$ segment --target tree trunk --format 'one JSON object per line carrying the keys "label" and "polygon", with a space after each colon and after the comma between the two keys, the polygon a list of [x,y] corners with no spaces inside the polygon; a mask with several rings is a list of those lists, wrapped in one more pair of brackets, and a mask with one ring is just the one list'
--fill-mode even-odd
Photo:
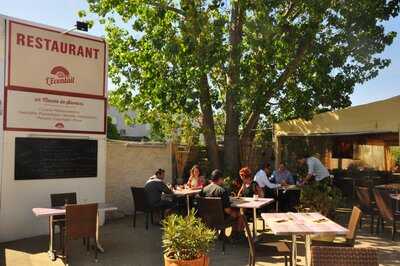
{"label": "tree trunk", "polygon": [[237,176],[240,165],[239,157],[240,157],[239,129],[240,119],[240,112],[238,102],[240,71],[240,65],[241,53],[240,44],[242,40],[242,31],[244,14],[244,10],[241,5],[240,1],[232,2],[230,33],[230,42],[231,48],[229,58],[229,64],[227,78],[227,82],[228,88],[226,94],[226,104],[225,108],[226,116],[225,132],[224,137],[224,170],[227,175]]}
{"label": "tree trunk", "polygon": [[255,136],[257,125],[260,117],[260,113],[258,112],[253,112],[250,116],[248,120],[246,122],[245,128],[243,129],[242,134],[240,140],[240,155],[241,165],[245,166],[249,166],[250,162],[251,155],[253,152],[253,144]]}
{"label": "tree trunk", "polygon": [[215,128],[214,123],[213,112],[211,103],[210,90],[208,81],[207,76],[202,76],[200,82],[200,105],[202,113],[202,124],[203,132],[207,149],[207,153],[209,162],[212,169],[220,169],[220,164],[218,152],[218,147],[216,139]]}
{"label": "tree trunk", "polygon": [[[255,135],[254,129],[256,129],[260,116],[260,108],[266,104],[274,96],[274,91],[278,91],[284,86],[286,82],[300,64],[304,58],[308,50],[311,46],[315,36],[315,32],[312,31],[306,35],[299,45],[295,56],[292,61],[288,64],[286,68],[281,74],[275,83],[272,87],[272,89],[264,91],[264,95],[260,99],[256,99],[254,104],[255,108],[247,120],[242,133],[240,141],[241,149],[241,159],[242,163],[247,163],[249,157],[248,153],[252,152],[252,147]],[[317,19],[318,23],[318,26],[320,22],[320,19]]]}

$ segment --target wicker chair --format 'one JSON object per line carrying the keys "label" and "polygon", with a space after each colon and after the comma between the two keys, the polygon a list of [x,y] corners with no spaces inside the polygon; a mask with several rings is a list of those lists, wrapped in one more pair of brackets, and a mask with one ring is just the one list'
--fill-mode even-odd
{"label": "wicker chair", "polygon": [[[373,234],[374,222],[376,216],[377,218],[377,225],[378,227],[380,222],[379,215],[379,211],[376,206],[375,202],[373,201],[373,197],[371,189],[368,187],[364,187],[358,186],[354,189],[356,190],[356,194],[358,198],[359,206],[362,211],[364,215],[369,215],[371,219],[370,223],[371,223],[370,228],[371,234]],[[360,222],[360,227],[361,225],[361,220]]]}
{"label": "wicker chair", "polygon": [[[396,232],[397,232],[396,228],[396,224],[400,219],[400,212],[396,210],[394,201],[390,196],[391,192],[390,190],[382,189],[374,189],[374,194],[377,206],[380,213],[382,219],[383,219],[382,223],[382,227],[383,229],[384,221],[387,221],[392,222],[392,240],[395,240]],[[377,231],[378,233],[378,229],[377,227]]]}
{"label": "wicker chair", "polygon": [[326,246],[347,247],[353,247],[355,243],[355,241],[357,234],[358,225],[361,218],[362,213],[360,209],[359,208],[354,206],[352,212],[348,226],[348,232],[345,237],[345,241],[332,241],[334,242],[328,241],[317,241],[313,240],[312,242],[312,246]]}
{"label": "wicker chair", "polygon": [[[249,245],[249,266],[255,266],[256,260],[258,258],[268,258],[274,256],[283,256],[285,261],[285,266],[289,265],[288,264],[288,257],[290,258],[291,255],[290,250],[287,245],[283,242],[255,242],[253,238],[245,215],[241,215],[241,217],[244,221],[247,238]],[[290,262],[291,265],[291,259]]]}
{"label": "wicker chair", "polygon": [[[52,194],[50,196],[51,203],[51,207],[55,208],[56,207],[61,207],[66,205],[67,204],[77,204],[77,196],[76,192],[72,192],[68,193],[64,193]],[[60,248],[62,248],[64,240],[65,215],[57,215],[53,217],[52,229],[54,233],[56,227],[59,227],[60,236],[59,241],[60,239]]]}
{"label": "wicker chair", "polygon": [[377,266],[379,265],[378,261],[377,250],[372,248],[362,248],[340,247],[312,247],[312,262],[311,260],[313,266]]}
{"label": "wicker chair", "polygon": [[[87,250],[89,252],[90,243],[90,239],[93,239],[96,244],[97,219],[98,207],[98,203],[93,203],[95,204],[66,205],[65,231],[64,246],[64,256],[65,264],[68,264],[69,254],[69,244],[70,240],[81,239],[85,239]],[[94,249],[95,253],[95,260],[97,263],[97,245]]]}
{"label": "wicker chair", "polygon": [[[141,212],[145,214],[145,226],[146,230],[148,230],[149,224],[149,215],[151,220],[151,224],[154,224],[153,212],[156,210],[151,208],[147,202],[147,197],[145,189],[142,187],[131,187],[134,209],[133,222],[133,226],[135,229],[136,223],[136,218],[137,212]],[[163,216],[163,212],[161,212],[161,216]]]}
{"label": "wicker chair", "polygon": [[220,231],[220,238],[222,239],[223,243],[222,247],[222,251],[225,252],[225,246],[227,241],[227,237],[225,232],[226,228],[228,228],[237,222],[233,218],[229,217],[230,218],[225,218],[222,201],[220,197],[198,197],[198,201],[199,205],[198,210],[198,214],[205,224],[212,229]]}

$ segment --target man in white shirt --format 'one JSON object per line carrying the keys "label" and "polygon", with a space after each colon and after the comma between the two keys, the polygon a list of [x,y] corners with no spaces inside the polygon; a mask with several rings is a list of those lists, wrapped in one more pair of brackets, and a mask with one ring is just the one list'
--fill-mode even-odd
{"label": "man in white shirt", "polygon": [[263,166],[265,167],[261,169],[255,174],[254,180],[259,186],[259,187],[263,189],[266,188],[273,189],[281,187],[281,185],[279,184],[272,183],[269,179],[267,173],[271,174],[271,168],[269,163],[267,163]]}
{"label": "man in white shirt", "polygon": [[330,179],[325,179],[330,176],[329,172],[326,167],[322,164],[320,160],[315,157],[306,154],[303,156],[298,160],[300,164],[307,164],[308,169],[308,173],[304,180],[306,183],[310,181],[314,178],[316,182],[327,181]]}

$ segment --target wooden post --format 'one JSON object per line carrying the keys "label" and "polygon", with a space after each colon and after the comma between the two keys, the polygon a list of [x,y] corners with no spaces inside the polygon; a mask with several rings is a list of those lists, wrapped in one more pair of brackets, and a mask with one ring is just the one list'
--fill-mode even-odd
{"label": "wooden post", "polygon": [[277,169],[281,160],[281,137],[276,136],[275,139],[274,143],[275,153],[275,169]]}

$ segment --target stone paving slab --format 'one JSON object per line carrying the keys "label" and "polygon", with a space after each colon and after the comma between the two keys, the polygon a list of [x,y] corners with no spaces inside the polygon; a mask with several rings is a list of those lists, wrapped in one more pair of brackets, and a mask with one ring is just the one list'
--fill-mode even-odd
{"label": "stone paving slab", "polygon": [[[99,254],[99,259],[98,263],[94,263],[94,253],[87,254],[86,250],[83,246],[81,241],[73,241],[71,247],[70,266],[162,266],[163,264],[161,241],[161,228],[156,226],[150,226],[149,231],[145,231],[143,219],[138,216],[137,227],[133,230],[131,218],[125,218],[112,221],[101,228],[101,242],[106,251],[104,254]],[[0,244],[0,266],[53,266],[64,265],[59,258],[54,262],[50,261],[47,255],[48,239],[47,235]],[[400,234],[398,240],[394,242],[390,240],[390,228],[386,228],[386,234],[383,236],[370,236],[367,224],[361,231],[360,235],[356,244],[357,247],[373,247],[379,249],[379,257],[381,265],[400,265]],[[222,250],[221,243],[217,241],[216,245],[210,255],[211,259],[211,265],[220,266],[243,266],[248,265],[248,249],[247,242],[227,245],[225,254],[222,254]],[[265,261],[261,262],[257,262],[257,266],[284,265],[284,260],[280,257],[272,257]],[[299,265],[304,265],[304,249],[302,244],[299,250]]]}

